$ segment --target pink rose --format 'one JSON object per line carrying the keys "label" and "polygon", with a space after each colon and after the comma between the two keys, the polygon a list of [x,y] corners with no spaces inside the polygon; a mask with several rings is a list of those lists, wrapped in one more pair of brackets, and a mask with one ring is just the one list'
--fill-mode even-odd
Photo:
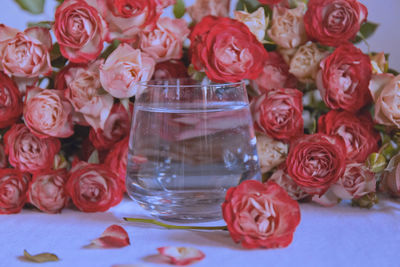
{"label": "pink rose", "polygon": [[186,67],[182,61],[170,60],[171,61],[166,61],[158,63],[155,67],[155,69],[154,74],[152,79],[161,80],[176,78],[187,78],[188,76],[188,71]]}
{"label": "pink rose", "polygon": [[9,214],[16,213],[20,212],[26,201],[26,194],[28,189],[29,177],[18,170],[12,169],[0,169],[0,214]]}
{"label": "pink rose", "polygon": [[262,93],[266,92],[272,89],[289,88],[296,88],[297,83],[297,79],[289,72],[289,67],[282,57],[279,53],[274,51],[269,53],[269,57],[264,62],[263,70],[261,73],[254,81],[258,87],[258,90]]}
{"label": "pink rose", "polygon": [[181,19],[173,19],[166,17],[162,17],[157,21],[156,28],[151,31],[143,32],[140,35],[139,47],[142,51],[146,53],[152,57],[158,62],[173,59],[180,59],[183,54],[183,42],[190,33],[188,26],[185,20]]}
{"label": "pink rose", "polygon": [[130,42],[134,41],[139,33],[143,31],[152,31],[154,28],[162,12],[162,8],[169,2],[164,4],[165,0],[97,0],[98,8],[109,26],[109,33],[107,36],[107,41],[110,42],[115,39],[125,42]]}
{"label": "pink rose", "polygon": [[32,178],[32,180],[29,186],[28,197],[29,202],[37,208],[42,211],[48,213],[59,213],[68,203],[68,197],[65,188],[65,184],[67,180],[67,172],[64,168],[59,170],[46,170],[36,174]]}
{"label": "pink rose", "polygon": [[23,124],[15,124],[5,133],[4,138],[5,149],[6,153],[9,157],[9,161],[12,166],[24,172],[34,173],[43,169],[50,169],[53,165],[55,155],[59,152],[61,144],[59,140],[51,137],[45,138],[40,138],[35,135]]}
{"label": "pink rose", "polygon": [[279,185],[271,181],[264,184],[253,180],[248,180],[235,187],[229,189],[226,194],[225,201],[222,205],[223,217],[227,224],[228,229],[233,240],[238,243],[240,242],[244,248],[269,248],[286,247],[292,242],[293,234],[300,221],[300,211],[298,203],[292,199]]}
{"label": "pink rose", "polygon": [[346,169],[343,175],[336,183],[331,186],[331,188],[335,195],[342,199],[356,199],[361,197],[367,194],[375,191],[376,187],[376,183],[375,174],[368,169],[363,163],[351,163],[346,166]]}
{"label": "pink rose", "polygon": [[114,100],[112,96],[104,91],[101,86],[99,69],[104,60],[97,60],[87,65],[78,65],[69,67],[58,76],[57,81],[60,85],[64,79],[67,88],[64,93],[66,98],[70,101],[76,113],[83,117],[83,121],[87,123],[95,129],[103,129],[106,120],[110,113]]}
{"label": "pink rose", "polygon": [[124,138],[129,135],[130,128],[131,122],[131,114],[127,112],[124,106],[120,103],[114,105],[110,113],[105,122],[103,131],[101,128],[96,131],[93,127],[90,131],[89,136],[90,140],[94,146],[98,150],[107,150],[111,148],[118,142]]}
{"label": "pink rose", "polygon": [[0,72],[0,128],[5,128],[15,123],[20,117],[22,113],[23,108],[22,97],[15,83],[6,75],[2,72]]}
{"label": "pink rose", "polygon": [[198,23],[199,22],[205,17],[209,15],[211,15],[219,17],[229,17],[230,0],[196,0],[194,4],[194,5],[187,7],[186,11],[192,19],[194,23]]}
{"label": "pink rose", "polygon": [[72,114],[73,108],[69,101],[63,96],[64,92],[59,90],[45,89],[36,87],[28,90],[25,98],[24,117],[25,123],[32,132],[40,138],[44,138],[49,136],[63,138],[71,136],[73,133]]}
{"label": "pink rose", "polygon": [[156,0],[157,4],[158,5],[163,8],[165,8],[169,6],[174,5],[176,2],[176,0]]}
{"label": "pink rose", "polygon": [[394,197],[400,197],[400,154],[397,154],[390,160],[384,172],[382,181],[380,184],[380,189],[387,192]]}
{"label": "pink rose", "polygon": [[37,27],[27,28],[24,32],[19,32],[18,30],[8,27],[3,24],[0,24],[0,69],[10,75],[21,77],[35,77],[41,75],[49,75],[52,69],[50,61],[50,51],[52,48],[52,40],[48,29]]}
{"label": "pink rose", "polygon": [[7,160],[7,156],[5,152],[5,150],[3,144],[0,143],[0,169],[2,169],[6,168],[8,164]]}
{"label": "pink rose", "polygon": [[134,96],[137,92],[139,82],[149,81],[153,74],[155,66],[155,61],[146,54],[137,49],[135,49],[125,43],[119,45],[117,49],[112,52],[104,63],[100,67],[100,80],[103,88],[113,96],[117,98],[128,98]]}
{"label": "pink rose", "polygon": [[274,172],[270,178],[269,177],[268,181],[272,181],[276,183],[284,189],[293,200],[301,200],[307,198],[309,195],[305,192],[304,192],[300,186],[296,184],[293,180],[287,173],[287,171],[285,167],[284,168],[280,168]]}
{"label": "pink rose", "polygon": [[95,7],[96,5],[93,0],[65,0],[57,9],[55,15],[55,22],[53,27],[53,31],[60,46],[60,50],[63,56],[73,62],[82,63],[88,62],[98,57],[103,49],[103,43],[107,33],[107,25]]}
{"label": "pink rose", "polygon": [[[111,170],[118,175],[118,177],[123,185],[125,185],[126,174],[127,170],[127,160],[128,156],[129,140],[129,136],[128,136],[116,144],[115,145],[113,149],[109,152],[105,161],[105,165],[108,165]],[[141,159],[137,156],[135,160],[139,160]]]}

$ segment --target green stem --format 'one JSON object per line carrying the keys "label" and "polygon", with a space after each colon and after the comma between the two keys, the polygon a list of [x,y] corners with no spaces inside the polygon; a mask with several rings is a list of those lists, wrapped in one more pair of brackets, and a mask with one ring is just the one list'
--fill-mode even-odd
{"label": "green stem", "polygon": [[130,218],[124,217],[123,219],[126,221],[130,222],[134,222],[147,223],[156,225],[169,229],[177,229],[196,230],[227,230],[227,226],[204,227],[200,226],[181,226],[166,224],[162,222],[152,219],[131,218]]}

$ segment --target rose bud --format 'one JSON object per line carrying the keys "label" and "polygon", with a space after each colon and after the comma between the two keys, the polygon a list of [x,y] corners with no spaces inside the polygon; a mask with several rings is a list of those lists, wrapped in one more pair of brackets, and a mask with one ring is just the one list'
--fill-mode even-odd
{"label": "rose bud", "polygon": [[117,176],[106,165],[92,164],[84,162],[79,162],[71,169],[68,181],[66,185],[66,189],[73,202],[78,209],[84,212],[103,212],[116,205],[121,202],[124,188]]}
{"label": "rose bud", "polygon": [[23,110],[23,106],[22,97],[20,93],[16,84],[6,75],[2,72],[0,72],[0,128],[5,128],[12,125],[19,119],[21,115]]}
{"label": "rose bud", "polygon": [[300,221],[300,211],[298,203],[292,199],[279,185],[274,182],[270,181],[264,184],[253,180],[248,180],[235,187],[229,189],[226,194],[225,201],[222,205],[223,216],[231,236],[236,243],[241,243],[244,248],[278,248],[286,247],[292,242],[293,234]]}
{"label": "rose bud", "polygon": [[304,17],[305,28],[308,36],[313,40],[318,42],[324,45],[336,47],[354,38],[359,30],[362,23],[366,21],[368,13],[367,8],[357,0],[309,0],[307,7],[307,11]]}
{"label": "rose bud", "polygon": [[57,8],[55,15],[55,21],[53,27],[53,31],[60,47],[60,50],[63,56],[67,58],[72,62],[81,63],[85,63],[97,58],[100,54],[103,48],[103,43],[107,33],[107,25],[95,7],[88,4],[94,1],[87,0],[65,0]]}
{"label": "rose bud", "polygon": [[9,214],[16,213],[20,212],[26,201],[26,194],[28,189],[29,177],[28,175],[24,174],[18,170],[12,169],[0,169],[0,214]]}
{"label": "rose bud", "polygon": [[158,63],[155,67],[155,69],[154,74],[152,79],[159,80],[171,79],[176,78],[187,78],[188,76],[188,71],[186,67],[182,61],[170,60],[171,61],[166,61]]}
{"label": "rose bud", "polygon": [[317,76],[317,86],[326,105],[332,109],[343,109],[350,112],[356,112],[366,105],[371,102],[371,95],[369,91],[369,84],[371,77],[372,69],[369,57],[360,50],[350,43],[346,43],[335,49],[335,51],[321,62],[321,69]]}
{"label": "rose bud", "polygon": [[207,16],[198,24],[194,28],[190,35],[191,45],[190,47],[191,61],[195,69],[199,71],[204,70],[209,79],[215,82],[237,82],[246,79],[256,79],[262,71],[264,61],[268,58],[268,54],[264,47],[250,31],[246,25],[234,19],[209,16]]}
{"label": "rose bud", "polygon": [[[127,136],[127,137],[115,144],[113,149],[109,152],[105,160],[105,165],[108,165],[111,170],[119,177],[121,184],[125,185],[126,174],[127,170],[127,162],[128,154],[129,136]],[[124,186],[124,190],[125,192],[125,188]]]}
{"label": "rose bud", "polygon": [[24,172],[34,173],[43,169],[48,169],[52,168],[55,156],[59,152],[61,144],[59,140],[51,137],[45,138],[40,138],[35,135],[23,124],[15,124],[4,134],[4,141],[6,154],[8,155],[10,164],[14,167]]}
{"label": "rose bud", "polygon": [[42,211],[48,213],[59,213],[66,206],[68,202],[68,198],[67,193],[65,189],[65,185],[67,180],[67,172],[64,168],[59,170],[44,170],[40,172],[33,175],[32,180],[29,185],[28,198],[29,202],[37,208]]}
{"label": "rose bud", "polygon": [[218,17],[229,17],[230,0],[196,0],[194,4],[194,5],[187,7],[186,11],[192,19],[195,24],[200,22],[203,18],[209,15],[215,16]]}
{"label": "rose bud", "polygon": [[291,144],[288,156],[286,160],[287,171],[289,176],[307,193],[312,194],[317,194],[321,196],[325,193],[332,184],[336,183],[338,179],[342,176],[345,170],[346,160],[345,161],[346,149],[343,139],[339,137],[322,134],[313,134],[300,137]]}
{"label": "rose bud", "polygon": [[272,90],[256,98],[251,101],[251,108],[256,130],[260,131],[275,139],[283,141],[288,141],[296,137],[303,135],[303,122],[302,113],[303,109],[302,100],[302,93],[296,89],[280,89],[276,90]]}

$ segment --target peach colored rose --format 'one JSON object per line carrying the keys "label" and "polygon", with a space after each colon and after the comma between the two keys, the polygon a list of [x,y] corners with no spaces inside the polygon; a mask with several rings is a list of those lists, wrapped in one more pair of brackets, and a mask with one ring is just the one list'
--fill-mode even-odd
{"label": "peach colored rose", "polygon": [[4,141],[6,153],[9,157],[9,161],[12,166],[24,172],[34,173],[43,169],[50,169],[53,165],[55,155],[59,152],[61,145],[59,140],[51,137],[45,138],[39,138],[35,135],[31,133],[29,129],[23,124],[15,124],[4,134]]}
{"label": "peach colored rose", "polygon": [[29,186],[28,197],[28,201],[37,208],[42,211],[48,213],[59,213],[68,203],[69,198],[65,189],[65,184],[67,180],[67,172],[64,168],[60,170],[45,170],[41,172],[34,175],[31,182]]}
{"label": "peach colored rose", "polygon": [[285,7],[279,6],[274,6],[273,11],[272,25],[268,32],[269,37],[279,46],[286,48],[294,48],[305,43],[307,41],[307,37],[304,26],[303,18],[305,11],[305,4],[299,4],[299,6],[294,9],[289,9]]}
{"label": "peach colored rose", "polygon": [[181,59],[183,52],[183,42],[190,33],[188,26],[185,20],[181,19],[173,19],[166,17],[161,17],[156,24],[156,28],[151,31],[143,32],[140,35],[139,47],[142,51],[146,53],[152,57],[158,62],[164,61],[172,59]]}
{"label": "peach colored rose", "polygon": [[62,55],[70,60],[70,61],[78,63],[86,63],[98,57],[103,49],[103,43],[107,33],[107,25],[95,7],[97,6],[94,0],[65,0],[57,9],[55,15],[55,22],[53,26],[53,31],[59,44]]}
{"label": "peach colored rose", "polygon": [[398,154],[393,157],[392,158],[389,163],[385,170],[383,177],[383,179],[380,185],[380,189],[389,193],[393,196],[396,197],[400,197],[400,154]]}
{"label": "peach colored rose", "polygon": [[135,49],[125,43],[119,45],[117,49],[112,52],[105,62],[105,63],[100,66],[100,80],[103,88],[113,96],[117,98],[128,98],[136,95],[139,88],[138,83],[150,80],[153,74],[155,66],[155,61],[146,54],[137,49]]}
{"label": "peach colored rose", "polygon": [[29,176],[24,174],[18,170],[12,169],[0,169],[0,214],[9,214],[16,213],[20,212],[26,201],[26,195],[28,188]]}
{"label": "peach colored rose", "polygon": [[98,60],[87,65],[83,65],[69,68],[63,75],[67,88],[65,91],[65,96],[71,103],[77,113],[82,116],[87,123],[95,129],[103,129],[106,120],[110,113],[113,103],[113,97],[104,91],[101,86],[99,69],[104,60]]}
{"label": "peach colored rose", "polygon": [[0,70],[3,70],[7,74],[19,77],[35,77],[41,75],[49,75],[52,69],[50,61],[50,51],[52,48],[52,42],[49,30],[39,27],[34,27],[26,29],[24,32],[19,32],[18,30],[8,27],[3,24],[0,24]]}
{"label": "peach colored rose", "polygon": [[295,53],[290,62],[290,67],[289,72],[302,82],[306,83],[315,81],[319,68],[321,60],[325,58],[329,53],[324,51],[320,50],[315,43],[309,42],[308,43],[298,48],[297,52]]}
{"label": "peach colored rose", "polygon": [[196,2],[191,6],[187,7],[186,11],[190,16],[195,24],[201,21],[203,17],[210,15],[216,16],[219,17],[228,17],[229,14],[230,0],[196,0]]}
{"label": "peach colored rose", "polygon": [[293,180],[287,173],[284,167],[283,169],[279,169],[274,172],[272,176],[268,179],[268,181],[272,181],[276,183],[284,189],[293,200],[301,200],[307,198],[309,195],[301,189],[301,187],[296,184]]}
{"label": "peach colored rose", "polygon": [[388,63],[384,52],[381,52],[370,56],[371,61],[372,69],[373,74],[381,74],[387,72],[388,68]]}
{"label": "peach colored rose", "polygon": [[44,138],[49,136],[63,138],[71,136],[73,133],[72,114],[73,108],[69,101],[63,96],[64,92],[59,90],[49,89],[44,89],[37,87],[28,90],[25,98],[24,115],[25,123],[32,132],[39,137]]}
{"label": "peach colored rose", "polygon": [[265,36],[266,30],[268,26],[268,19],[266,19],[265,14],[264,8],[260,7],[255,12],[251,13],[250,13],[243,11],[236,11],[234,12],[235,18],[245,24],[256,37],[261,42],[263,41]]}
{"label": "peach colored rose", "polygon": [[265,173],[271,170],[280,164],[285,161],[288,151],[288,145],[284,143],[271,138],[266,135],[261,134],[257,133],[256,135],[257,141],[257,151],[259,159],[260,168],[262,173]]}

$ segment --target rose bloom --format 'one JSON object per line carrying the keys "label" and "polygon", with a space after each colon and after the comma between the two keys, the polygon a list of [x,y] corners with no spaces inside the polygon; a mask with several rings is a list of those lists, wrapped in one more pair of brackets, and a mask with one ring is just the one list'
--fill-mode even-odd
{"label": "rose bloom", "polygon": [[105,150],[109,149],[116,143],[124,138],[129,135],[130,128],[131,122],[131,117],[130,115],[121,103],[114,104],[114,105],[110,113],[105,122],[103,130],[101,129],[96,130],[92,128],[89,133],[89,138],[92,143],[97,150]]}
{"label": "rose bloom", "polygon": [[303,135],[303,120],[302,113],[303,109],[302,100],[303,93],[296,89],[279,89],[275,90],[272,90],[256,98],[251,101],[251,109],[256,130],[260,131],[275,139],[284,141],[288,141],[296,137]]}
{"label": "rose bloom", "polygon": [[8,164],[7,157],[3,144],[0,143],[0,169],[6,168]]}
{"label": "rose bloom", "polygon": [[292,199],[279,185],[271,181],[264,184],[253,180],[243,181],[239,186],[228,189],[222,208],[223,216],[231,236],[236,243],[241,243],[244,248],[273,248],[286,247],[291,243],[293,236],[295,230],[300,221],[300,211],[298,203]]}
{"label": "rose bloom", "polygon": [[305,192],[304,192],[300,186],[295,183],[291,177],[287,174],[286,167],[285,167],[277,169],[268,180],[268,181],[272,181],[276,183],[284,189],[293,200],[302,200],[308,197],[309,195]]}
{"label": "rose bloom", "polygon": [[196,25],[190,35],[191,45],[190,50],[191,56],[191,60],[196,70],[200,71],[204,69],[207,76],[214,82],[237,82],[246,79],[254,79],[258,77],[262,70],[264,61],[268,58],[268,54],[261,43],[257,39],[249,30],[246,25],[238,21],[228,18],[219,18],[211,16],[206,16],[200,23]]}
{"label": "rose bloom", "polygon": [[100,66],[100,80],[103,88],[113,96],[117,98],[128,98],[137,94],[137,89],[140,89],[138,85],[139,82],[144,82],[150,80],[154,72],[155,62],[151,57],[137,49],[135,49],[126,44],[120,44],[109,56],[105,62],[105,63]]}
{"label": "rose bloom", "polygon": [[[118,177],[121,183],[121,184],[125,185],[125,183],[127,168],[128,147],[129,143],[129,136],[127,136],[127,137],[115,144],[114,148],[109,152],[105,161],[105,165],[109,166],[109,167]],[[125,188],[124,186],[124,190],[125,192]]]}
{"label": "rose bloom", "polygon": [[319,68],[321,60],[325,58],[329,53],[323,51],[319,49],[315,43],[310,42],[300,47],[299,48],[291,59],[289,72],[302,82],[304,83],[313,82],[316,78]]}
{"label": "rose bloom", "polygon": [[28,197],[28,201],[37,208],[42,211],[48,213],[59,213],[68,203],[69,198],[68,197],[65,188],[65,184],[67,180],[67,172],[64,168],[59,170],[44,170],[34,175],[31,182],[29,186]]}
{"label": "rose bloom", "polygon": [[299,6],[293,9],[289,9],[285,7],[279,6],[274,6],[273,11],[272,25],[268,32],[269,37],[279,46],[285,48],[294,48],[305,43],[308,39],[305,30],[303,20],[305,9],[305,4],[299,4]]}
{"label": "rose bloom", "polygon": [[296,88],[297,83],[297,79],[289,72],[289,67],[282,57],[279,53],[274,51],[275,52],[269,52],[267,60],[264,61],[263,69],[261,73],[254,81],[258,87],[258,91],[262,93],[267,92],[272,89],[289,88]]}
{"label": "rose bloom", "polygon": [[380,188],[381,190],[389,193],[394,197],[400,197],[400,154],[397,154],[390,160],[383,174],[383,178],[381,183],[380,184]]}
{"label": "rose bloom", "polygon": [[158,63],[155,67],[155,69],[154,74],[152,79],[161,80],[177,78],[187,78],[188,76],[188,71],[186,67],[182,61],[172,60],[168,61],[166,61]]}
{"label": "rose bloom", "polygon": [[84,212],[103,212],[116,205],[121,202],[124,188],[117,176],[106,165],[92,164],[84,162],[80,162],[71,169],[68,181],[66,185],[66,189],[73,202],[78,209]]}
{"label": "rose bloom", "polygon": [[262,134],[256,133],[257,143],[257,152],[259,160],[260,167],[263,174],[271,170],[280,164],[285,161],[288,151],[288,145],[273,139],[267,136]]}
{"label": "rose bloom", "polygon": [[215,16],[218,17],[228,17],[229,15],[230,1],[228,0],[196,0],[194,5],[187,7],[186,10],[189,15],[192,19],[194,23],[198,23],[205,17],[209,15]]}
{"label": "rose bloom", "polygon": [[26,201],[26,195],[28,188],[29,179],[27,175],[24,174],[18,170],[12,169],[0,169],[0,214],[9,214],[16,213],[20,212],[24,205]]}
{"label": "rose bloom", "polygon": [[5,151],[8,156],[10,164],[14,167],[24,172],[34,173],[43,169],[50,169],[53,165],[55,155],[59,152],[61,145],[59,140],[51,137],[45,138],[40,138],[35,135],[23,124],[15,124],[5,133],[4,137]]}
{"label": "rose bloom", "polygon": [[125,42],[131,42],[136,40],[138,34],[143,31],[152,31],[163,10],[162,10],[165,5],[171,3],[162,3],[166,1],[154,0],[101,0],[96,2],[101,13],[108,25],[109,31],[105,41],[110,42],[115,39]]}
{"label": "rose bloom", "polygon": [[52,48],[52,40],[48,29],[37,27],[27,28],[23,33],[13,28],[0,24],[0,70],[3,70],[6,74],[19,77],[30,78],[42,75],[48,75],[51,73],[52,69],[50,61],[50,51]]}
{"label": "rose bloom", "polygon": [[325,45],[336,47],[354,38],[359,30],[362,23],[366,21],[368,13],[367,8],[356,0],[310,0],[307,5],[308,9],[304,17],[305,28],[308,36],[313,40]]}
{"label": "rose bloom", "polygon": [[44,89],[36,87],[28,90],[25,98],[24,115],[25,124],[35,135],[41,138],[45,138],[49,136],[63,138],[69,137],[74,134],[72,120],[71,118],[73,109],[70,103],[63,96],[64,92],[59,90],[49,89]]}
{"label": "rose bloom", "polygon": [[88,0],[66,0],[59,6],[57,8],[55,15],[55,22],[53,26],[53,31],[59,44],[62,55],[67,58],[72,62],[85,63],[97,58],[100,54],[103,48],[103,43],[107,33],[107,25],[96,9],[96,1]]}
{"label": "rose bloom", "polygon": [[23,109],[22,97],[20,93],[16,84],[6,75],[0,71],[0,128],[5,128],[15,123],[20,117],[22,113]]}
{"label": "rose bloom", "polygon": [[152,57],[158,62],[173,59],[180,59],[183,54],[183,43],[187,36],[189,35],[190,31],[187,24],[185,20],[181,19],[173,19],[166,17],[161,17],[156,24],[156,28],[151,31],[147,32],[141,32],[140,37],[139,46],[142,51],[146,53]]}
{"label": "rose bloom", "polygon": [[350,43],[346,43],[335,49],[335,51],[321,62],[321,69],[317,76],[317,86],[326,105],[332,109],[343,109],[350,112],[356,112],[366,105],[371,101],[371,96],[368,88],[371,77],[372,68],[369,57],[360,50]]}
{"label": "rose bloom", "polygon": [[349,200],[352,199],[356,199],[361,197],[376,190],[376,183],[375,174],[368,169],[363,163],[351,163],[346,166],[346,169],[343,175],[336,183],[331,186],[332,191],[340,198]]}
{"label": "rose bloom", "polygon": [[346,158],[348,162],[364,162],[371,153],[378,151],[379,147],[378,143],[380,140],[380,135],[374,128],[374,124],[371,117],[367,111],[365,111],[356,115],[346,111],[338,111],[332,110],[320,117],[318,123],[318,132],[330,135],[336,135],[342,137],[346,146]]}
{"label": "rose bloom", "polygon": [[243,11],[236,11],[234,12],[235,18],[236,19],[245,24],[249,29],[257,38],[261,43],[264,39],[267,27],[267,20],[265,16],[265,13],[264,8],[260,7],[255,12],[251,13],[250,13]]}
{"label": "rose bloom", "polygon": [[306,135],[295,140],[291,145],[288,156],[286,160],[287,171],[289,176],[307,193],[312,194],[317,194],[321,196],[326,192],[331,185],[335,183],[343,174],[345,170],[345,166],[346,162],[345,158],[346,152],[346,148],[343,140],[339,137],[322,134],[314,134],[312,135]]}
{"label": "rose bloom", "polygon": [[112,96],[104,91],[101,86],[99,69],[104,60],[97,60],[87,65],[73,65],[69,67],[66,67],[66,71],[63,71],[58,75],[56,84],[62,84],[62,81],[65,81],[66,89],[64,92],[65,97],[69,100],[74,108],[74,111],[83,117],[83,124],[88,124],[96,129],[103,129],[107,117],[109,116],[114,100]]}

